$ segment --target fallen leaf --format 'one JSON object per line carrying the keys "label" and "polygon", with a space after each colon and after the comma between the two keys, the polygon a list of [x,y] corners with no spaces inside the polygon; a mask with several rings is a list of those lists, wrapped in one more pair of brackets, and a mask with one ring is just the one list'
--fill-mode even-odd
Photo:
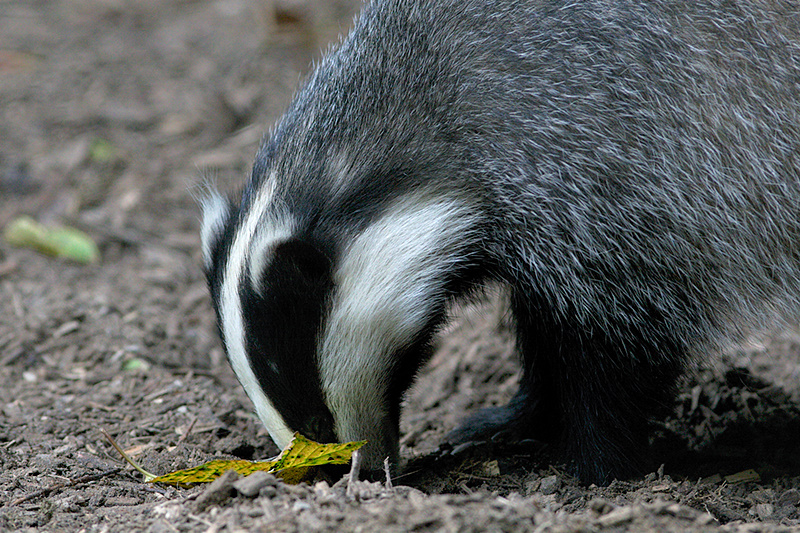
{"label": "fallen leaf", "polygon": [[91,144],[89,148],[89,156],[92,161],[103,163],[108,163],[116,161],[119,157],[119,149],[110,142],[101,138],[96,138]]}
{"label": "fallen leaf", "polygon": [[737,473],[726,476],[724,478],[725,481],[730,484],[739,484],[747,482],[760,482],[761,479],[759,473],[752,469],[748,469]]}
{"label": "fallen leaf", "polygon": [[4,230],[4,237],[7,242],[14,246],[31,248],[48,255],[83,263],[92,263],[97,261],[100,256],[98,247],[88,235],[81,231],[73,228],[62,226],[45,226],[26,216],[22,216],[10,222]]}
{"label": "fallen leaf", "polygon": [[246,476],[257,470],[270,471],[275,461],[253,462],[245,460],[232,460],[222,459],[220,460],[214,460],[192,468],[173,472],[156,477],[146,481],[165,483],[180,486],[188,486],[198,483],[207,483],[213,481],[229,470],[233,470],[243,476]]}
{"label": "fallen leaf", "polygon": [[297,433],[286,448],[274,461],[214,460],[193,468],[173,472],[146,480],[150,482],[158,482],[182,486],[211,482],[228,470],[233,470],[241,475],[245,476],[257,470],[263,470],[274,474],[290,484],[297,484],[309,477],[315,467],[326,465],[347,464],[350,460],[353,452],[363,446],[367,441],[360,441],[344,443],[322,444],[312,441]]}

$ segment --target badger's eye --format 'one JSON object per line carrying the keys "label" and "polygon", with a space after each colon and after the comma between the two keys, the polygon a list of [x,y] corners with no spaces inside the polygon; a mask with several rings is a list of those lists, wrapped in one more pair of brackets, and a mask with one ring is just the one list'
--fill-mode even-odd
{"label": "badger's eye", "polygon": [[333,430],[333,424],[329,417],[319,415],[310,417],[305,426],[304,434],[311,439],[321,443],[331,443],[337,440]]}
{"label": "badger's eye", "polygon": [[321,418],[317,417],[312,417],[309,421],[308,426],[308,430],[311,435],[317,440],[321,440],[322,436],[321,434],[323,430]]}

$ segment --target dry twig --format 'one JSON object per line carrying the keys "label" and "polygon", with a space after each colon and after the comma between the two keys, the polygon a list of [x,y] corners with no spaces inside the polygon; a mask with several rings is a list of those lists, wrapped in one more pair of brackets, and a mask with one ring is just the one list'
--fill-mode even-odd
{"label": "dry twig", "polygon": [[55,484],[49,487],[35,491],[12,501],[10,505],[14,506],[39,497],[48,495],[53,492],[64,488],[73,486],[98,480],[117,473],[121,471],[121,467],[116,467],[103,472],[92,474],[88,474],[76,479],[69,479]]}

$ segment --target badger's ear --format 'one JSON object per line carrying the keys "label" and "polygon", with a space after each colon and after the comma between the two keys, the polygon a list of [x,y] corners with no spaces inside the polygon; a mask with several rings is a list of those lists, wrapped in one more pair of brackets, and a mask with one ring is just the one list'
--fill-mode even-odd
{"label": "badger's ear", "polygon": [[202,212],[201,237],[202,256],[204,267],[210,269],[214,250],[219,243],[222,234],[230,216],[231,208],[230,202],[218,192],[214,189],[208,189],[204,195],[200,200],[200,204]]}

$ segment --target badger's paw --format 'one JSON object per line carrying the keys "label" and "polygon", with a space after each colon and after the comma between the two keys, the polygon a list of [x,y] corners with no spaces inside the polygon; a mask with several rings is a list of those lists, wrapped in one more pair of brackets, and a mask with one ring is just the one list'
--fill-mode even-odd
{"label": "badger's paw", "polygon": [[537,441],[545,443],[551,442],[559,436],[558,417],[556,412],[544,408],[543,403],[520,391],[506,406],[482,409],[468,417],[460,426],[446,435],[443,445],[454,449],[480,442],[506,442]]}

